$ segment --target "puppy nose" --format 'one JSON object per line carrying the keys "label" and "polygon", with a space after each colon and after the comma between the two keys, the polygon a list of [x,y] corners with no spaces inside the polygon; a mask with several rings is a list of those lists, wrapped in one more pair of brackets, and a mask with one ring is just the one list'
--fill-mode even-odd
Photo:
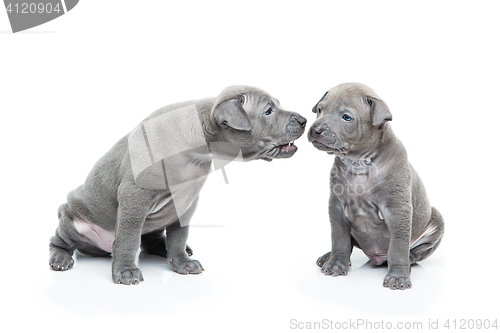
{"label": "puppy nose", "polygon": [[296,118],[297,122],[303,127],[305,127],[307,122],[307,119],[301,116],[297,117]]}
{"label": "puppy nose", "polygon": [[311,137],[315,139],[319,137],[324,131],[324,128],[320,126],[313,126],[312,128],[311,126],[310,133]]}
{"label": "puppy nose", "polygon": [[291,122],[297,122],[301,127],[305,127],[307,122],[307,119],[297,114],[291,118]]}

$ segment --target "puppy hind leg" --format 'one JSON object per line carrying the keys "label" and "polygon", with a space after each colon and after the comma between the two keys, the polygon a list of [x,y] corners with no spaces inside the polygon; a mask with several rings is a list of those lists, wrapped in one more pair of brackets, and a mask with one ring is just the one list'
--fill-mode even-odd
{"label": "puppy hind leg", "polygon": [[[141,235],[141,250],[147,252],[147,253],[164,257],[167,257],[165,229],[160,229]],[[186,244],[186,252],[189,256],[193,256],[193,250]]]}
{"label": "puppy hind leg", "polygon": [[59,225],[56,230],[55,235],[51,237],[49,247],[50,251],[49,264],[51,268],[57,271],[65,271],[71,268],[75,264],[72,256],[76,247],[76,244],[71,235],[75,232],[73,227],[71,218],[68,211],[69,209],[67,203],[60,206],[58,214],[59,220]]}
{"label": "puppy hind leg", "polygon": [[141,235],[141,250],[147,252],[147,253],[164,257],[167,257],[165,229],[163,228]]}
{"label": "puppy hind leg", "polygon": [[432,207],[432,211],[430,220],[428,225],[424,233],[428,234],[421,238],[414,241],[410,250],[410,263],[413,264],[417,262],[421,261],[429,257],[437,248],[441,242],[444,232],[444,221],[442,216],[438,210]]}
{"label": "puppy hind leg", "polygon": [[110,257],[111,253],[105,251],[89,243],[85,242],[77,242],[76,248],[79,253],[86,255],[96,257]]}

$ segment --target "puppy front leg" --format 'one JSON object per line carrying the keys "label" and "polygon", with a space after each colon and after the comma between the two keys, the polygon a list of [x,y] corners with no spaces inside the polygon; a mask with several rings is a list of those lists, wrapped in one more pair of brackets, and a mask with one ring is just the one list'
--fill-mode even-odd
{"label": "puppy front leg", "polygon": [[118,284],[133,285],[137,284],[143,280],[142,273],[136,265],[136,254],[140,245],[142,228],[147,214],[147,210],[148,206],[145,199],[138,193],[134,193],[134,189],[124,190],[123,195],[119,195],[118,202],[117,225],[112,257],[112,274],[113,282]]}
{"label": "puppy front leg", "polygon": [[189,223],[197,205],[198,199],[197,197],[191,206],[181,218],[182,225],[178,219],[175,223],[166,227],[166,238],[167,260],[172,266],[172,270],[180,274],[199,274],[204,270],[200,262],[189,258],[188,252],[186,250],[186,246],[189,230]]}
{"label": "puppy front leg", "polygon": [[186,243],[188,236],[189,226],[181,226],[177,220],[174,224],[167,227],[167,239],[166,243],[167,247],[168,261],[172,266],[172,270],[180,274],[199,274],[204,270],[200,262],[196,260],[190,259],[186,251]]}
{"label": "puppy front leg", "polygon": [[409,257],[411,234],[411,223],[412,209],[411,205],[405,204],[396,206],[399,210],[395,213],[387,212],[385,216],[388,216],[387,223],[390,233],[390,240],[387,259],[388,265],[388,273],[384,279],[383,285],[393,290],[397,289],[402,290],[408,289],[412,286],[410,278],[410,261]]}
{"label": "puppy front leg", "polygon": [[333,193],[330,198],[329,211],[331,230],[332,249],[330,253],[327,253],[318,259],[317,264],[322,268],[321,271],[325,274],[334,276],[347,275],[348,269],[350,262],[350,257],[352,250],[351,237],[350,233],[351,229],[350,225],[343,213],[342,205]]}

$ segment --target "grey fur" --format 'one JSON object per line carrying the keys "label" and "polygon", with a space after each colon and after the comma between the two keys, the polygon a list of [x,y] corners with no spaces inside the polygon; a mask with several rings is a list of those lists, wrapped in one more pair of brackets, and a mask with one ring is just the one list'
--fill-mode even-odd
{"label": "grey fur", "polygon": [[433,253],[441,241],[444,231],[444,223],[441,215],[429,202],[422,181],[407,159],[407,155],[404,147],[394,134],[388,122],[392,120],[392,115],[386,103],[379,98],[372,89],[360,83],[348,83],[332,88],[312,110],[318,115],[308,134],[309,140],[317,149],[337,155],[330,176],[331,191],[329,205],[329,213],[331,226],[332,250],[321,257],[316,261],[326,275],[338,276],[347,274],[353,246],[361,248],[370,259],[371,264],[388,263],[388,273],[384,279],[384,287],[403,290],[411,287],[410,274],[410,265],[426,258]]}
{"label": "grey fur", "polygon": [[[188,256],[193,253],[186,243],[189,229],[188,224],[196,208],[199,193],[211,169],[212,159],[231,161],[238,157],[244,161],[259,159],[269,161],[275,158],[289,158],[298,150],[291,142],[303,134],[306,122],[299,114],[283,110],[276,99],[260,89],[246,86],[233,86],[227,88],[217,97],[179,103],[162,108],[146,119],[132,132],[137,138],[125,136],[97,162],[83,185],[68,194],[68,201],[59,208],[59,225],[50,242],[50,266],[55,270],[66,270],[72,267],[74,262],[72,256],[75,249],[87,255],[104,256],[112,255],[112,278],[115,283],[136,284],[143,280],[142,274],[134,261],[140,245],[145,251],[167,257],[174,271],[181,274],[196,274],[203,271],[202,265]],[[141,146],[141,130],[150,125],[158,140]],[[152,150],[152,144],[159,144],[175,153],[166,157]],[[201,147],[196,132],[195,123],[199,121],[204,143]],[[181,110],[196,110],[199,118],[191,118]],[[161,132],[168,136],[168,142],[161,142],[164,138]],[[177,192],[175,201],[172,194],[174,186]],[[176,117],[175,121],[167,122],[169,116]],[[132,162],[136,172],[132,171]]]}

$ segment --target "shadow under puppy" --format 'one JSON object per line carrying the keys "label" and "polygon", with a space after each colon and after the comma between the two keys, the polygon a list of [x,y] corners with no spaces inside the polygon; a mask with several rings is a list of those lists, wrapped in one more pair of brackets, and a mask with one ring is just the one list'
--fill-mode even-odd
{"label": "shadow under puppy", "polygon": [[388,273],[384,279],[383,286],[403,290],[411,287],[410,274],[410,265],[428,257],[436,250],[443,236],[444,224],[441,214],[429,203],[423,183],[408,160],[406,151],[402,143],[397,139],[388,123],[393,117],[387,105],[368,86],[357,83],[346,83],[333,88],[326,93],[313,109],[317,117],[308,134],[309,141],[318,149],[336,155],[330,176],[330,188],[329,213],[331,226],[332,250],[319,258],[317,264],[326,275],[338,276],[347,274],[353,246],[359,247],[370,259],[370,264],[379,265],[388,262]]}
{"label": "shadow under puppy", "polygon": [[220,166],[236,159],[247,161],[258,159],[269,161],[275,158],[287,158],[293,156],[297,148],[292,142],[304,133],[306,120],[298,114],[283,110],[276,99],[260,89],[246,86],[231,86],[222,91],[218,97],[177,103],[160,109],[152,114],[121,140],[97,162],[83,185],[69,193],[67,202],[59,208],[59,225],[50,242],[50,266],[55,270],[66,271],[75,264],[72,256],[75,249],[87,255],[104,256],[112,255],[112,278],[115,283],[136,284],[143,280],[142,274],[135,262],[136,254],[140,246],[145,251],[167,257],[174,271],[181,274],[197,274],[203,271],[202,264],[188,257],[193,253],[186,244],[190,220],[196,208],[200,191],[214,163]]}

